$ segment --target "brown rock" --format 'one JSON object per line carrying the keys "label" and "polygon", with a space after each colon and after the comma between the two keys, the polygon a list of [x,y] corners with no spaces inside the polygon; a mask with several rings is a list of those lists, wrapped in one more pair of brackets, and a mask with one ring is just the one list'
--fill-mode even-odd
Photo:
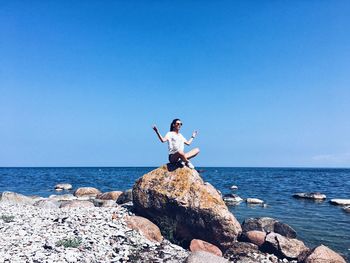
{"label": "brown rock", "polygon": [[242,240],[248,242],[252,243],[260,247],[261,246],[263,245],[265,241],[266,233],[262,231],[256,231],[252,230],[254,231],[249,231],[242,234]]}
{"label": "brown rock", "polygon": [[160,242],[163,240],[163,236],[162,236],[159,228],[153,223],[149,220],[143,217],[137,216],[132,216],[124,218],[127,224],[127,226],[130,228],[138,231],[144,236],[151,241],[156,242]]}
{"label": "brown rock", "polygon": [[91,187],[82,187],[80,188],[79,188],[75,191],[74,195],[78,197],[95,197],[99,194],[101,193],[98,189]]}
{"label": "brown rock", "polygon": [[117,200],[118,205],[119,204],[122,204],[133,201],[132,193],[132,189],[127,189],[129,190],[124,191],[119,197]]}
{"label": "brown rock", "polygon": [[87,208],[90,207],[94,207],[94,204],[92,202],[88,201],[72,200],[70,201],[68,201],[61,203],[60,208],[72,208],[83,207]]}
{"label": "brown rock", "polygon": [[222,251],[216,246],[205,241],[197,239],[193,239],[190,244],[190,250],[191,252],[200,251],[205,251],[213,254],[218,256],[222,256]]}
{"label": "brown rock", "polygon": [[110,191],[112,192],[107,192],[98,194],[96,197],[97,199],[106,200],[117,200],[123,192],[119,191]]}
{"label": "brown rock", "polygon": [[337,253],[327,247],[323,245],[321,245],[311,250],[310,252],[304,260],[303,263],[346,263],[345,259],[342,257]]}
{"label": "brown rock", "polygon": [[270,252],[281,258],[296,259],[303,253],[304,253],[309,250],[308,249],[302,241],[295,239],[288,238],[276,233],[271,232],[266,236],[264,246],[266,250],[267,248],[268,252]]}
{"label": "brown rock", "polygon": [[155,222],[172,241],[181,240],[182,246],[189,246],[191,239],[200,239],[211,243],[219,247],[220,249],[225,250],[236,241],[241,231],[241,227],[235,217],[230,213],[217,190],[209,184],[205,184],[197,171],[185,167],[181,168],[168,164],[154,170],[140,178],[135,184],[133,188],[133,201],[136,211]]}

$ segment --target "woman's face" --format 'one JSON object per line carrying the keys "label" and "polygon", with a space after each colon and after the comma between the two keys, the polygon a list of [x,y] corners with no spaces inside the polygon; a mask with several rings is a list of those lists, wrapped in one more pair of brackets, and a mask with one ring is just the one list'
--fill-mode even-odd
{"label": "woman's face", "polygon": [[174,125],[175,130],[180,130],[181,126],[182,126],[182,122],[179,120],[177,120]]}

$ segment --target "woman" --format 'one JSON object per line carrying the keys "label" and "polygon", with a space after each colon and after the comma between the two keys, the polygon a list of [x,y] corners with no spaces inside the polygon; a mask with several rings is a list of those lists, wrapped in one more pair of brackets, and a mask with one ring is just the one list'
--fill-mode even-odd
{"label": "woman", "polygon": [[181,160],[187,166],[192,169],[194,169],[193,164],[188,160],[194,157],[199,153],[199,148],[196,148],[186,153],[184,151],[184,144],[190,145],[197,134],[197,131],[194,131],[190,139],[188,142],[180,132],[179,132],[182,126],[182,123],[180,119],[174,119],[170,126],[170,131],[163,138],[154,124],[153,129],[162,143],[168,142],[169,155],[169,159],[170,163],[175,163]]}

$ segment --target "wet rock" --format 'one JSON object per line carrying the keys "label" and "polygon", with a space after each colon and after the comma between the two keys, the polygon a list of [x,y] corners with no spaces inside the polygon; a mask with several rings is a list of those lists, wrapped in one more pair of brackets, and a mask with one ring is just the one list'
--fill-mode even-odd
{"label": "wet rock", "polygon": [[331,199],[330,202],[331,204],[343,206],[349,206],[350,204],[350,199]]}
{"label": "wet rock", "polygon": [[133,189],[129,189],[125,191],[118,197],[117,202],[118,204],[122,204],[127,203],[133,201],[132,190]]}
{"label": "wet rock", "polygon": [[190,244],[190,250],[191,252],[202,251],[208,252],[214,254],[214,255],[222,257],[222,251],[216,246],[205,241],[197,239],[193,239]]}
{"label": "wet rock", "polygon": [[267,233],[271,232],[275,232],[280,234],[289,238],[295,238],[297,235],[296,231],[293,228],[286,224],[278,221],[272,218],[266,217],[262,217],[260,218],[250,218],[245,220],[242,224],[242,228],[243,232],[246,232],[254,230],[259,231],[263,231]]}
{"label": "wet rock", "polygon": [[11,203],[16,204],[26,204],[33,205],[36,200],[27,196],[18,193],[6,191],[2,193],[1,198],[1,202]]}
{"label": "wet rock", "polygon": [[243,241],[252,243],[260,247],[261,246],[263,245],[265,241],[266,233],[262,231],[256,231],[252,230],[254,231],[250,231],[242,233],[241,240]]}
{"label": "wet rock", "polygon": [[75,196],[78,197],[95,197],[102,192],[99,191],[99,190],[93,187],[79,187],[74,193]]}
{"label": "wet rock", "polygon": [[318,200],[322,200],[326,199],[326,195],[318,192],[313,192],[309,193],[296,193],[292,196],[295,198],[307,199]]}
{"label": "wet rock", "polygon": [[137,216],[129,216],[125,218],[128,227],[130,228],[138,231],[148,239],[151,241],[156,242],[160,242],[163,240],[163,236],[162,236],[159,228],[153,223],[149,220],[143,217]]}
{"label": "wet rock", "polygon": [[288,238],[276,233],[268,233],[265,239],[264,248],[268,251],[266,252],[272,253],[279,257],[279,258],[296,259],[302,254],[309,250],[302,241],[296,239]]}
{"label": "wet rock", "polygon": [[217,190],[209,184],[205,184],[203,180],[195,170],[186,167],[180,168],[168,164],[154,170],[140,178],[135,184],[133,188],[133,201],[136,212],[149,218],[158,225],[168,238],[174,237],[174,241],[181,241],[181,245],[188,246],[192,239],[200,239],[211,243],[223,250],[227,249],[231,244],[235,242],[241,231],[241,227],[235,217],[230,213]]}
{"label": "wet rock", "polygon": [[59,183],[61,184],[57,184],[55,185],[55,189],[56,191],[63,190],[70,190],[72,189],[72,185],[67,183]]}
{"label": "wet rock", "polygon": [[238,186],[234,185],[229,188],[232,190],[237,190],[238,188]]}
{"label": "wet rock", "polygon": [[94,207],[94,204],[92,202],[88,201],[73,200],[71,201],[65,201],[61,203],[60,208],[79,208],[83,207],[86,208],[90,207]]}
{"label": "wet rock", "polygon": [[228,205],[236,205],[243,201],[243,199],[237,195],[235,194],[225,194],[223,198],[224,202]]}
{"label": "wet rock", "polygon": [[306,257],[302,262],[305,263],[346,263],[345,259],[342,257],[337,253],[327,247],[323,245],[320,245],[309,252]]}
{"label": "wet rock", "polygon": [[98,194],[96,197],[97,199],[106,200],[117,200],[123,192],[119,191],[110,191],[112,192],[107,192]]}
{"label": "wet rock", "polygon": [[248,204],[263,204],[264,202],[263,200],[256,198],[247,198],[246,201]]}
{"label": "wet rock", "polygon": [[203,251],[198,251],[191,253],[189,257],[186,259],[186,263],[227,263],[230,262],[226,259],[222,257],[217,256],[211,253]]}

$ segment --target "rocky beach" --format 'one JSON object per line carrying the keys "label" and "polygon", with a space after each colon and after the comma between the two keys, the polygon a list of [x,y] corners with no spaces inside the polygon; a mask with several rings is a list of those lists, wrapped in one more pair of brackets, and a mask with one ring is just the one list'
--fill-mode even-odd
{"label": "rocky beach", "polygon": [[46,198],[38,196],[26,196],[11,192],[1,193],[0,210],[0,262],[233,262],[242,263],[265,262],[302,262],[307,263],[330,262],[338,263],[346,262],[343,257],[326,246],[320,245],[314,248],[307,247],[291,226],[272,218],[247,218],[241,225],[227,208],[220,193],[211,185],[203,180],[196,171],[185,167],[174,167],[165,165],[144,175],[136,181],[132,190],[102,193],[97,189],[90,187],[79,188],[70,194],[71,184],[56,185],[57,194]]}

